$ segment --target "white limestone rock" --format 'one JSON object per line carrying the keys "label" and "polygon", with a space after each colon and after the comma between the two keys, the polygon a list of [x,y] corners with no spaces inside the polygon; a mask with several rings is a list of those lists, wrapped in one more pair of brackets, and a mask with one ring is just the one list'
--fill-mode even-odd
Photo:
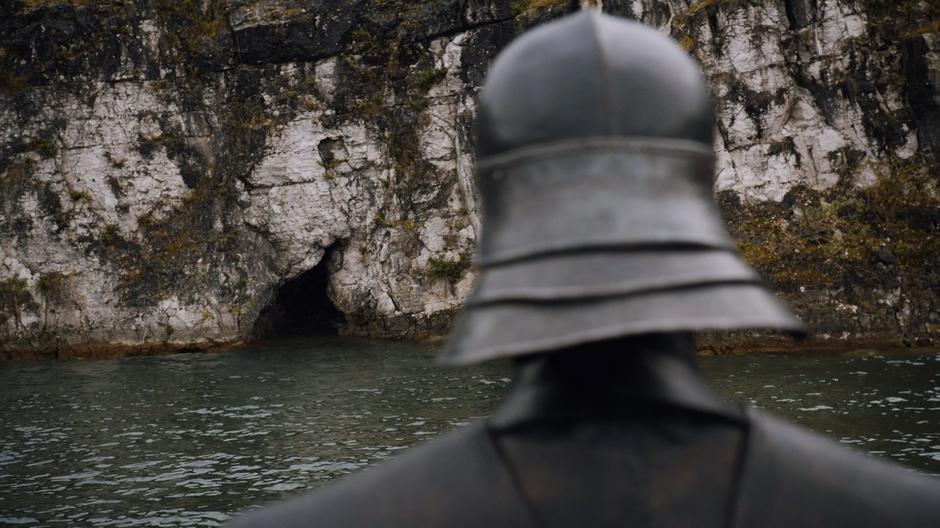
{"label": "white limestone rock", "polygon": [[[23,282],[29,295],[17,320],[4,311],[0,316],[0,346],[43,349],[108,343],[136,349],[197,346],[244,340],[278,287],[329,259],[329,297],[347,319],[347,333],[414,338],[440,334],[471,288],[474,274],[468,263],[479,232],[479,209],[473,183],[471,122],[479,86],[472,84],[514,23],[505,9],[492,2],[471,2],[460,12],[467,27],[407,36],[420,59],[411,64],[364,60],[369,35],[347,36],[337,21],[311,7],[266,0],[228,4],[221,36],[184,53],[171,47],[181,35],[145,13],[120,44],[111,72],[90,72],[79,87],[49,82],[28,88],[29,113],[0,95],[0,282],[10,288]],[[861,93],[878,71],[896,72],[898,58],[870,41],[872,24],[861,0],[830,0],[797,4],[816,10],[797,28],[783,1],[701,3],[685,0],[633,0],[622,7],[666,33],[687,35],[713,92],[716,109],[716,191],[731,193],[752,203],[782,201],[793,188],[828,189],[850,174],[858,187],[875,184],[884,159],[909,159],[929,149],[910,117],[911,104],[901,82]],[[940,100],[940,36],[927,33],[925,63],[935,105]],[[70,300],[46,311],[39,282],[67,276]],[[419,159],[396,160],[394,133],[381,123],[408,115],[407,153]],[[290,41],[274,47],[287,27],[315,27],[309,42]],[[405,86],[430,68],[443,74],[427,87]],[[205,256],[187,243],[223,248]],[[231,47],[221,59],[213,58],[213,46]],[[871,126],[872,120],[891,125],[888,131]],[[189,219],[202,220],[185,233]],[[395,67],[395,86],[386,78]],[[212,65],[192,77],[205,61]]]}

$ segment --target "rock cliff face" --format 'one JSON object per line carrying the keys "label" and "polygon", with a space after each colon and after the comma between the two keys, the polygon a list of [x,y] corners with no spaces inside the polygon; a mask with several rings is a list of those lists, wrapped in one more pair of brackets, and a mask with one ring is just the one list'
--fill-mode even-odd
{"label": "rock cliff face", "polygon": [[[0,9],[0,354],[71,356],[197,348],[245,340],[283,323],[293,311],[332,309],[343,333],[404,338],[443,335],[472,282],[471,255],[479,224],[472,182],[474,98],[490,59],[519,32],[570,10],[566,0],[447,0],[421,3],[387,0],[12,0]],[[937,163],[940,146],[940,6],[931,0],[624,0],[604,2],[604,10],[650,23],[673,36],[701,62],[715,94],[719,163],[716,192],[747,257],[822,335],[844,340],[925,343],[940,339],[940,205]]]}

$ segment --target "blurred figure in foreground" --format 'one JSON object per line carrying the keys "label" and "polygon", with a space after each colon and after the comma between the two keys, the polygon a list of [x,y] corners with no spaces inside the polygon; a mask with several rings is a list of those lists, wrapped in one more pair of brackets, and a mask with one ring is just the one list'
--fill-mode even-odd
{"label": "blurred figure in foreground", "polygon": [[242,517],[235,527],[347,527],[800,526],[940,526],[940,482],[851,451],[817,435],[715,397],[699,377],[691,331],[711,329],[775,329],[799,335],[804,327],[761,283],[756,273],[739,259],[713,201],[712,117],[708,92],[697,66],[678,45],[648,27],[593,12],[582,12],[530,31],[503,51],[490,70],[479,104],[477,179],[483,206],[483,231],[478,254],[480,277],[442,359],[455,365],[511,356],[516,370],[513,392],[491,418],[461,429],[322,490]]}

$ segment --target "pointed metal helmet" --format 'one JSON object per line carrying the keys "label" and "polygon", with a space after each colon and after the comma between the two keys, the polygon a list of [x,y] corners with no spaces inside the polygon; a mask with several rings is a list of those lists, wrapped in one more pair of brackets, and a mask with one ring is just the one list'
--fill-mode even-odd
{"label": "pointed metal helmet", "polygon": [[707,88],[695,62],[674,41],[643,25],[592,11],[583,11],[530,31],[503,50],[490,68],[478,106],[477,184],[481,195],[483,224],[477,259],[481,274],[441,360],[459,365],[496,357],[542,352],[598,340],[651,332],[757,328],[803,333],[805,327],[762,284],[756,272],[740,260],[713,200],[712,112]]}

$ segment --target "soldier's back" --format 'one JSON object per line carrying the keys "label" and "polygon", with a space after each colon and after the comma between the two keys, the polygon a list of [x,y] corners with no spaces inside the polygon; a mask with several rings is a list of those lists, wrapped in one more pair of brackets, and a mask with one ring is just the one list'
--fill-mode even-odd
{"label": "soldier's back", "polygon": [[392,460],[348,477],[322,490],[309,493],[273,507],[254,512],[237,519],[231,528],[268,527],[288,528],[297,527],[451,527],[458,528],[527,526],[528,514],[515,496],[512,479],[494,446],[483,422],[477,422],[416,448],[411,449]]}
{"label": "soldier's back", "polygon": [[672,526],[723,527],[940,526],[940,488],[936,480],[850,450],[816,434],[755,412],[742,425],[678,411],[662,413],[656,418],[624,421],[594,420],[539,425],[505,432],[485,421],[469,425],[329,487],[240,518],[232,527],[530,527],[611,526],[653,527]]}
{"label": "soldier's back", "polygon": [[900,526],[907,527],[940,527],[940,481],[935,477],[927,476],[847,448],[827,438],[775,418],[751,411],[749,441],[743,464],[743,475],[736,516],[736,526],[799,527],[849,526],[856,527]]}

